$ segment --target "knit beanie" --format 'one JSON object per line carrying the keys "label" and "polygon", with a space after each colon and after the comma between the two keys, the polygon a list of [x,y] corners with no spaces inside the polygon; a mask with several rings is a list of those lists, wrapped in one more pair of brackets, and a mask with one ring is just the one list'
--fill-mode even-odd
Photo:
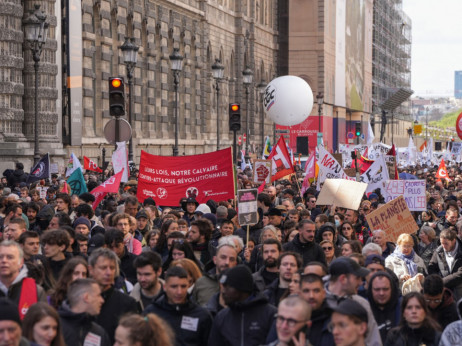
{"label": "knit beanie", "polygon": [[21,326],[21,322],[18,310],[18,308],[13,302],[6,298],[0,298],[0,321],[12,321],[17,322]]}
{"label": "knit beanie", "polygon": [[254,285],[252,274],[247,266],[243,265],[238,265],[238,266],[228,269],[222,276],[220,280],[220,284],[227,285],[234,288],[239,291],[252,293],[254,289]]}
{"label": "knit beanie", "polygon": [[83,224],[87,226],[90,231],[91,229],[91,225],[90,220],[84,217],[79,217],[74,221],[73,225],[74,229],[79,225]]}

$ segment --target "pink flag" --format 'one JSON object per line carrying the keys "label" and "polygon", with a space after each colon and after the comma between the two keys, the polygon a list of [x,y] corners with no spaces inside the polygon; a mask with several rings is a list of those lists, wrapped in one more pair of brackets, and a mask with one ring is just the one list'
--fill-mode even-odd
{"label": "pink flag", "polygon": [[107,193],[117,193],[119,188],[122,176],[124,172],[124,167],[120,172],[112,176],[103,183],[91,191],[90,193],[95,196],[95,202],[91,205],[95,211],[96,208],[104,198]]}
{"label": "pink flag", "polygon": [[301,192],[302,196],[305,192],[310,186],[309,178],[315,177],[315,154],[316,153],[312,152],[305,164],[305,176],[304,180],[302,184]]}

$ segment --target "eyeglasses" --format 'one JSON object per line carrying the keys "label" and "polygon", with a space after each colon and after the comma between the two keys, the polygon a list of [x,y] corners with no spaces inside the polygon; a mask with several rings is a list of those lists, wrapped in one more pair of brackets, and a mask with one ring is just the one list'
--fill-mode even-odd
{"label": "eyeglasses", "polygon": [[428,303],[434,303],[439,304],[443,301],[440,299],[426,299],[424,300]]}
{"label": "eyeglasses", "polygon": [[297,323],[301,323],[306,321],[300,321],[290,318],[286,318],[277,314],[275,315],[276,321],[277,323],[282,324],[283,324],[285,321],[290,328],[291,328],[295,327]]}
{"label": "eyeglasses", "polygon": [[321,248],[325,251],[330,251],[334,248],[332,247],[323,247]]}

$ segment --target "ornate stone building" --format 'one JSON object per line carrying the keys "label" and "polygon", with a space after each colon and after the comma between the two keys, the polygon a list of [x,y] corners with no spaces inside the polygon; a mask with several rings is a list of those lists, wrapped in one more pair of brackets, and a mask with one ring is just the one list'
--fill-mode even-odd
{"label": "ornate stone building", "polygon": [[[133,82],[133,143],[135,163],[139,163],[141,149],[156,154],[171,155],[174,142],[174,88],[169,56],[176,47],[184,58],[179,81],[179,153],[188,155],[216,150],[217,122],[220,122],[220,148],[232,145],[232,134],[228,130],[228,102],[240,102],[242,109],[242,134],[246,128],[245,117],[248,106],[250,116],[249,129],[252,147],[259,148],[263,135],[272,135],[273,123],[265,118],[263,125],[257,85],[263,80],[267,82],[276,75],[277,45],[277,2],[273,0],[180,0],[80,0],[67,2],[0,0],[0,156],[4,158],[0,168],[12,168],[12,163],[18,159],[26,164],[26,169],[32,164],[34,129],[34,70],[32,57],[24,44],[22,21],[35,4],[40,4],[50,24],[48,39],[42,53],[39,70],[39,130],[41,155],[49,151],[53,161],[63,167],[71,151],[81,158],[85,155],[102,165],[101,148],[106,148],[106,161],[110,161],[113,146],[108,144],[104,136],[104,126],[111,118],[109,114],[108,80],[112,75],[125,77],[127,101],[129,92],[121,47],[126,37],[134,37],[134,43],[140,47]],[[219,107],[211,67],[217,57],[225,67],[223,79],[220,83]],[[248,65],[253,72],[253,83],[249,89],[249,104],[247,105],[242,72]],[[68,67],[80,59],[82,67],[81,78],[67,75]],[[81,29],[75,26],[66,3],[75,15],[81,5]],[[68,54],[80,34],[83,54]],[[81,102],[69,91],[81,88]]]}

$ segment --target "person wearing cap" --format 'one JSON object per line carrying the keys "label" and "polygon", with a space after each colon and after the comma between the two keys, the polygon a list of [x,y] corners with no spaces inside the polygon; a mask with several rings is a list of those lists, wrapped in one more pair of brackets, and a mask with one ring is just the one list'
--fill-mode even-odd
{"label": "person wearing cap", "polygon": [[278,228],[281,228],[282,226],[283,217],[282,213],[283,214],[281,210],[277,208],[270,208],[268,212],[269,222],[272,225]]}
{"label": "person wearing cap", "polygon": [[277,311],[275,307],[269,304],[267,300],[262,294],[256,293],[251,272],[245,265],[239,265],[224,272],[220,279],[220,283],[222,286],[222,297],[227,308],[221,310],[214,319],[208,343],[209,346],[222,345],[259,345],[264,344],[269,331],[274,321],[274,316]]}
{"label": "person wearing cap", "polygon": [[0,298],[0,345],[17,346],[27,346],[32,344],[24,337],[22,337],[22,332],[21,321],[20,316],[16,305],[6,298]]}
{"label": "person wearing cap", "polygon": [[76,218],[73,224],[73,228],[74,228],[76,234],[80,234],[85,236],[89,239],[91,225],[90,220],[85,217],[80,217]]}
{"label": "person wearing cap", "polygon": [[369,318],[368,314],[362,305],[353,300],[347,299],[339,303],[333,310],[330,324],[329,325],[329,329],[333,335],[334,339],[335,345],[340,346],[361,346],[370,345],[366,338],[367,333]]}
{"label": "person wearing cap", "polygon": [[326,264],[326,258],[324,253],[320,245],[315,242],[315,235],[316,227],[314,222],[310,220],[303,220],[298,223],[297,228],[299,232],[294,238],[293,240],[287,243],[283,246],[284,251],[290,251],[298,253],[302,256],[303,260],[303,265],[305,265],[312,261],[317,261]]}
{"label": "person wearing cap", "polygon": [[211,213],[210,207],[207,204],[203,203],[204,204],[199,204],[197,208],[195,209],[194,214],[196,215],[196,219],[200,219],[201,216],[208,213]]}
{"label": "person wearing cap", "polygon": [[392,328],[398,325],[400,318],[400,308],[401,300],[398,287],[395,281],[390,274],[384,271],[379,271],[372,274],[368,284],[367,297],[379,329],[382,342],[385,342],[388,331]]}
{"label": "person wearing cap", "polygon": [[212,317],[206,309],[198,305],[189,297],[188,293],[189,283],[187,272],[183,267],[175,266],[168,269],[165,274],[164,292],[142,311],[145,316],[150,313],[153,313],[164,319],[170,326],[175,331],[176,345],[192,345],[202,346],[207,344],[212,324]]}
{"label": "person wearing cap", "polygon": [[368,317],[366,341],[367,345],[382,345],[382,343],[379,331],[368,301],[357,294],[358,289],[362,282],[362,278],[367,276],[369,274],[369,270],[361,267],[357,262],[350,258],[346,257],[341,257],[336,259],[330,264],[329,271],[330,277],[325,286],[326,290],[326,299],[329,306],[332,309],[338,306],[339,302],[343,299],[351,299],[359,303],[367,312]]}
{"label": "person wearing cap", "polygon": [[183,209],[185,213],[184,212],[183,218],[187,221],[189,226],[191,223],[191,221],[196,220],[195,213],[196,208],[200,205],[199,204],[194,197],[190,197],[181,203],[182,209]]}
{"label": "person wearing cap", "polygon": [[[152,226],[152,224],[150,219],[145,209],[140,209],[136,215],[135,218],[137,222],[137,227],[135,231],[135,237],[139,240],[142,241],[142,240],[147,233],[151,230]],[[137,237],[136,236],[136,234],[140,234],[142,239],[141,240]]]}

